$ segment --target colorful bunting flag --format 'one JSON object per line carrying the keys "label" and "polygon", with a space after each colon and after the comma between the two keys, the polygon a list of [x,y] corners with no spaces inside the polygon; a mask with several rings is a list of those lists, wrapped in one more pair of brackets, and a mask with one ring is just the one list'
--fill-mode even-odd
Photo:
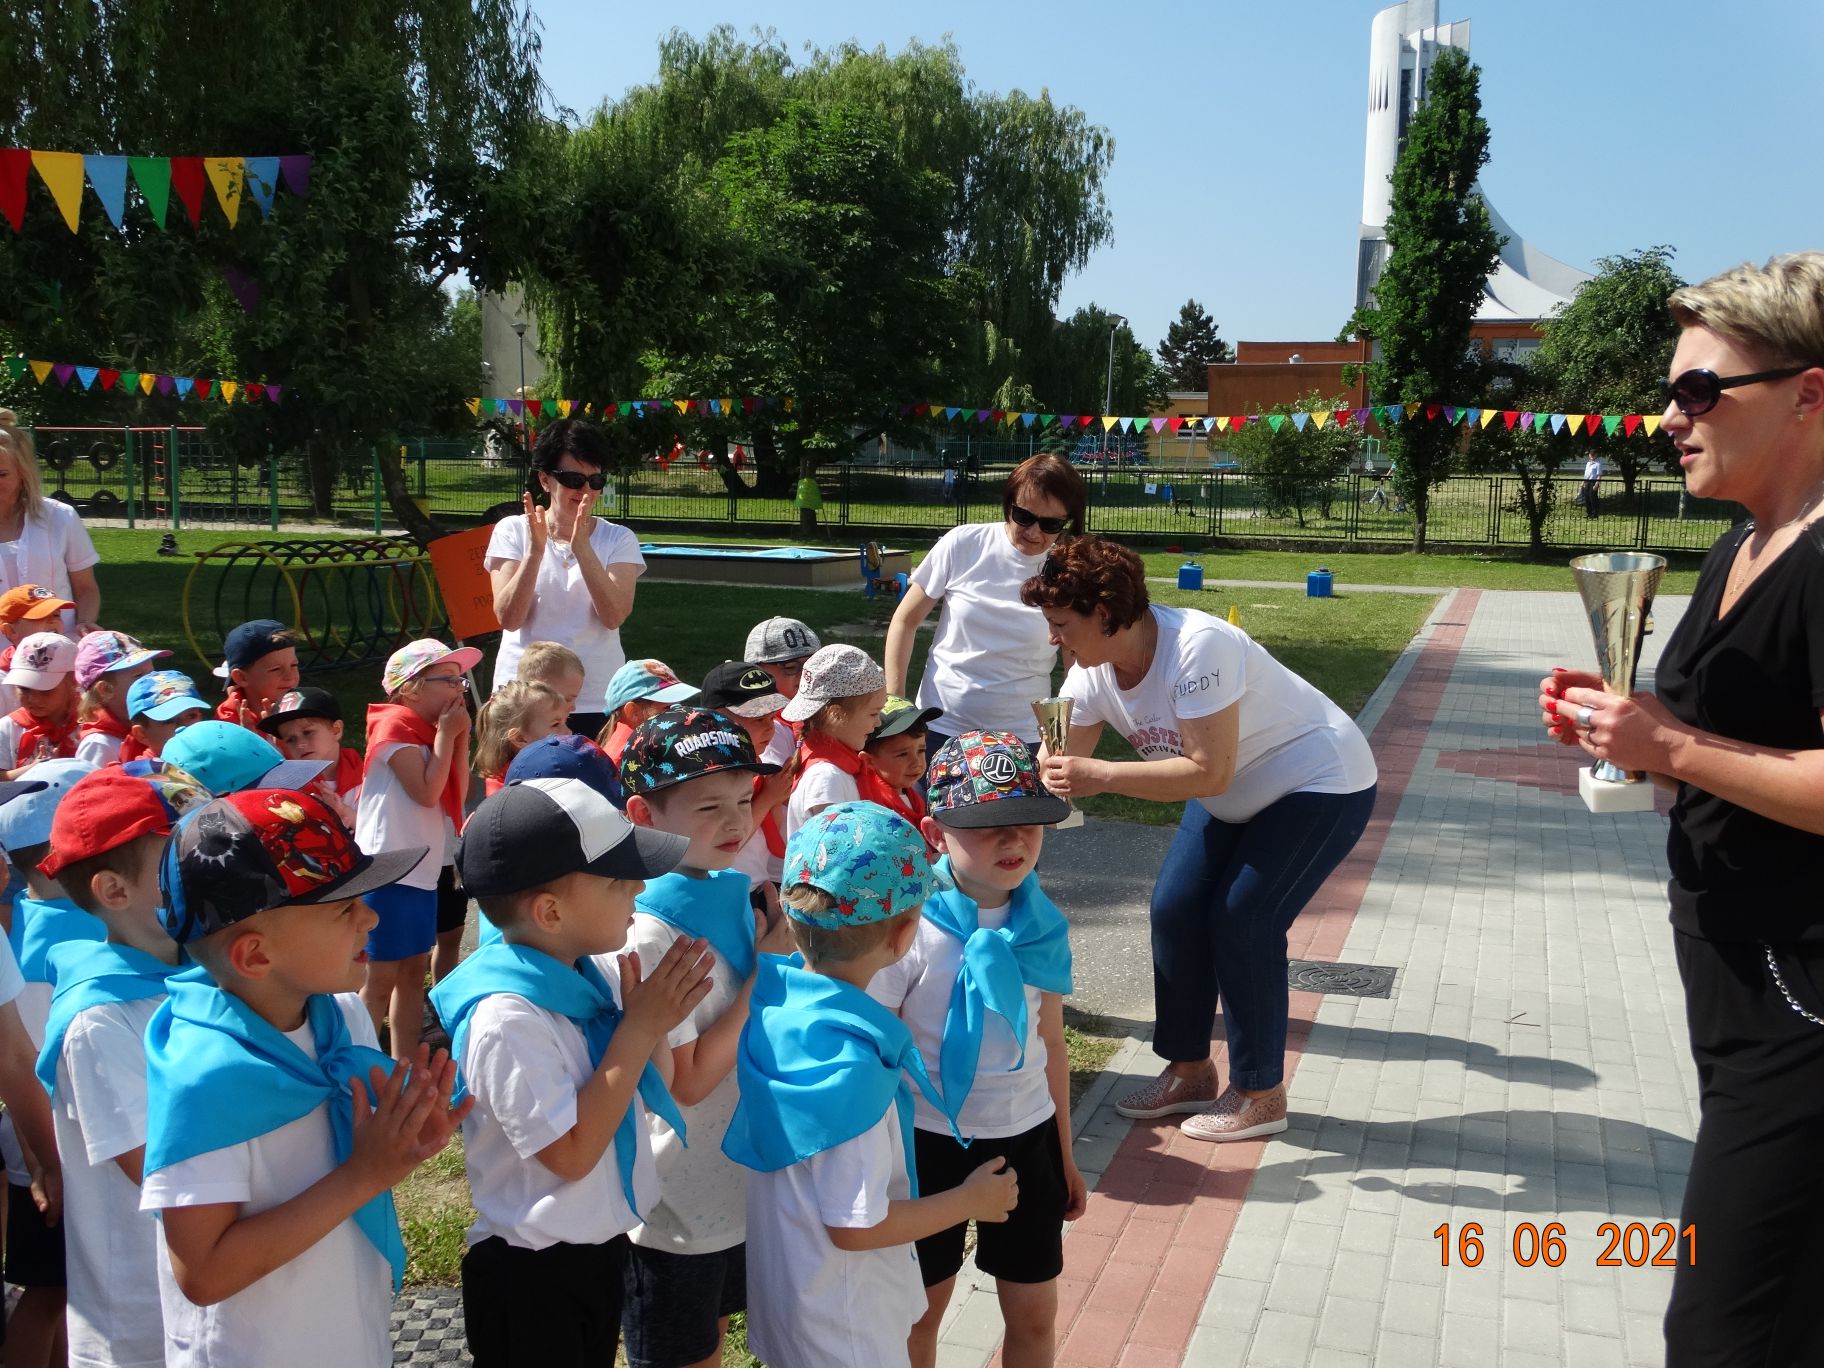
{"label": "colorful bunting flag", "polygon": [[128,159],[134,180],[160,231],[164,231],[171,186],[171,166],[169,158],[132,156]]}
{"label": "colorful bunting flag", "polygon": [[21,231],[27,196],[27,183],[31,162],[31,153],[24,149],[0,149],[0,209],[15,232]]}
{"label": "colorful bunting flag", "polygon": [[225,402],[232,402],[237,393],[246,402],[262,398],[278,403],[283,386],[244,381],[199,379],[148,371],[123,371],[118,369],[38,359],[14,355],[5,358],[7,372],[14,381],[21,381],[28,372],[41,387],[50,380],[67,389],[72,379],[78,382],[84,392],[92,392],[98,382],[103,391],[139,392],[144,395],[159,394],[165,396],[208,398],[218,386]]}
{"label": "colorful bunting flag", "polygon": [[33,150],[30,154],[33,166],[50,192],[69,229],[73,232],[77,231],[84,173],[82,154]]}
{"label": "colorful bunting flag", "polygon": [[117,230],[123,227],[128,168],[127,158],[116,155],[88,154],[83,159],[88,179],[102,203],[106,215]]}

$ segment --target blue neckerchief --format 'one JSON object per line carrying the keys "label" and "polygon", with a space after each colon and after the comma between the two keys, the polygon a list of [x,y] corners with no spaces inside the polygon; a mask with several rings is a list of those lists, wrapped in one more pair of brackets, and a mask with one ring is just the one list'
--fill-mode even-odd
{"label": "blue neckerchief", "polygon": [[697,878],[673,872],[648,881],[645,888],[635,899],[636,910],[654,916],[687,935],[705,940],[727,961],[738,984],[744,983],[753,971],[756,957],[755,916],[749,897],[750,885],[747,876],[736,870],[722,870]]}
{"label": "blue neckerchief", "polygon": [[[304,1117],[327,1102],[336,1162],[345,1162],[352,1150],[353,1126],[349,1078],[367,1079],[372,1066],[390,1072],[395,1062],[378,1050],[353,1042],[342,1009],[332,996],[318,994],[308,998],[307,1018],[318,1054],[315,1060],[233,994],[221,990],[201,967],[168,979],[166,999],[147,1028],[148,1130],[144,1171],[149,1174],[184,1160],[248,1141]],[[391,1264],[395,1293],[401,1285],[407,1257],[390,1190],[368,1201],[353,1216],[358,1228]]]}
{"label": "blue neckerchief", "polygon": [[[940,1054],[940,1089],[953,1114],[958,1116],[975,1081],[987,1013],[999,1015],[1009,1028],[1020,1052],[1015,1068],[1023,1067],[1028,1021],[1025,985],[1066,996],[1073,990],[1067,920],[1040,888],[1036,874],[1029,874],[1011,894],[1008,924],[996,931],[980,928],[978,904],[953,888],[940,890],[927,900],[923,914],[937,928],[963,942],[962,954],[945,1021]],[[937,873],[947,882],[952,876],[947,855],[937,863]]]}
{"label": "blue neckerchief", "polygon": [[722,1147],[725,1156],[761,1173],[782,1169],[864,1134],[896,1106],[912,1194],[918,1193],[913,1141],[913,1105],[908,1073],[934,1108],[950,1114],[933,1088],[908,1026],[857,987],[800,967],[798,959],[762,954],[752,993],[749,1020],[741,1035],[736,1065],[740,1092]]}
{"label": "blue neckerchief", "polygon": [[42,900],[26,895],[15,900],[10,938],[24,979],[28,983],[54,983],[48,959],[52,947],[67,941],[104,941],[107,933],[105,923],[67,899]]}
{"label": "blue neckerchief", "polygon": [[52,948],[50,962],[55,986],[36,1072],[47,1091],[55,1099],[58,1062],[68,1028],[79,1013],[100,1005],[141,1001],[166,995],[168,978],[187,966],[168,964],[141,950],[123,944],[77,940]]}
{"label": "blue neckerchief", "polygon": [[[523,998],[537,1008],[569,1018],[584,1032],[592,1067],[599,1067],[622,1014],[600,969],[586,957],[571,967],[536,949],[500,940],[482,945],[432,990],[432,1001],[452,1040],[452,1056],[462,1065],[473,1010],[487,997],[505,992]],[[641,1216],[634,1190],[638,1124],[630,1107],[615,1130],[614,1149],[628,1209]],[[647,1060],[637,1085],[641,1101],[685,1139],[686,1126],[656,1067]]]}

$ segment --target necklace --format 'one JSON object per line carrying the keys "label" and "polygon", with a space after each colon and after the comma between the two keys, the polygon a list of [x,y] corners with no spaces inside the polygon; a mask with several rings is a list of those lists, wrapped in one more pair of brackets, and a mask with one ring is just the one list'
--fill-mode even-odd
{"label": "necklace", "polygon": [[[1824,494],[1824,481],[1820,481],[1794,514],[1778,525],[1763,532],[1752,518],[1746,525],[1746,533],[1731,564],[1730,573],[1725,583],[1724,605],[1732,605],[1751,583],[1758,568],[1776,555],[1775,540],[1789,529],[1801,523],[1815,513]],[[1757,536],[1761,539],[1759,548],[1751,550],[1750,544]]]}

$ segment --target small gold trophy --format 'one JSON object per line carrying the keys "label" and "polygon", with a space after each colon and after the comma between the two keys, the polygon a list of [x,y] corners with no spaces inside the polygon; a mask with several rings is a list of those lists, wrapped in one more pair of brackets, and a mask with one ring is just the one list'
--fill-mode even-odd
{"label": "small gold trophy", "polygon": [[[1035,701],[1032,708],[1040,729],[1040,736],[1045,748],[1051,755],[1067,755],[1074,699],[1066,697],[1054,697]],[[1059,830],[1080,827],[1084,822],[1083,814],[1073,804],[1069,815],[1057,825]]]}

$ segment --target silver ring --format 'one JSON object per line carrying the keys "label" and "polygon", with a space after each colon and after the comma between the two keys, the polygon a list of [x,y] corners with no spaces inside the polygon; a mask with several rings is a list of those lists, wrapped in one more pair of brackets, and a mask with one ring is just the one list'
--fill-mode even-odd
{"label": "silver ring", "polygon": [[1594,707],[1588,705],[1582,705],[1577,709],[1576,724],[1581,730],[1587,730],[1591,727],[1595,713]]}

